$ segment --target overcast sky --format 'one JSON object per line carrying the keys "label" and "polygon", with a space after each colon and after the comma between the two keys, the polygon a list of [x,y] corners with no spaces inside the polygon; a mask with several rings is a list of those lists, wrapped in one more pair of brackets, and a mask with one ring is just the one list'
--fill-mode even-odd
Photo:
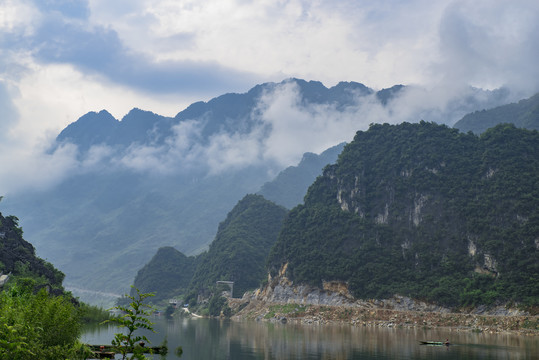
{"label": "overcast sky", "polygon": [[245,92],[255,85],[267,81],[279,82],[290,77],[321,81],[328,87],[343,81],[357,81],[377,90],[397,84],[415,84],[434,89],[457,89],[465,84],[490,89],[506,86],[526,97],[539,90],[539,2],[535,0],[472,0],[468,1],[396,0],[320,0],[316,1],[280,0],[0,0],[0,160],[4,164],[15,158],[17,165],[8,169],[21,178],[35,178],[35,169],[46,166],[49,171],[59,173],[75,166],[72,149],[66,148],[52,157],[40,154],[43,147],[67,125],[89,111],[107,110],[120,120],[133,106],[172,117],[195,100],[207,100],[227,92]]}

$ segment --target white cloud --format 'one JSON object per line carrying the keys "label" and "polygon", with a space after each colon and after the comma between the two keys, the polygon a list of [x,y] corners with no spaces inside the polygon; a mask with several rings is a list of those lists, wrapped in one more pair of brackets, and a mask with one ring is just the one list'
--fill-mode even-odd
{"label": "white cloud", "polygon": [[[35,31],[35,25],[39,22],[41,13],[34,7],[30,1],[20,0],[4,0],[0,5],[0,31],[5,34],[16,32],[21,32],[28,36]],[[3,37],[0,34],[0,39]]]}
{"label": "white cloud", "polygon": [[263,140],[263,152],[265,160],[273,160],[283,167],[297,163],[303,153],[308,151],[318,153],[341,142],[351,140],[356,131],[365,127],[358,120],[364,116],[358,116],[358,108],[351,108],[344,112],[337,111],[334,105],[328,104],[312,105],[307,108],[301,105],[301,96],[295,82],[288,82],[262,97],[259,110],[262,114],[262,119],[271,130],[268,138]]}
{"label": "white cloud", "polygon": [[494,88],[506,85],[517,91],[522,90],[526,95],[539,90],[539,68],[536,60],[539,55],[539,3],[535,1],[519,1],[513,2],[480,0],[482,1],[456,1],[446,8],[440,23],[439,32],[440,41],[439,45],[443,60],[432,67],[442,75],[443,83],[461,82],[480,87]]}
{"label": "white cloud", "polygon": [[241,169],[248,166],[259,164],[262,166],[268,166],[268,163],[262,163],[260,155],[261,151],[261,147],[260,138],[256,131],[249,134],[241,134],[237,133],[230,135],[222,133],[216,135],[211,138],[209,146],[204,149],[204,158],[201,159],[206,162],[210,170],[210,174],[215,175],[230,170],[234,170]]}
{"label": "white cloud", "polygon": [[78,163],[76,159],[77,151],[71,147],[63,148],[52,154],[46,154],[47,148],[63,128],[87,112],[106,107],[115,117],[120,118],[134,107],[153,109],[160,109],[164,115],[173,116],[187,104],[173,96],[167,95],[157,98],[83,74],[69,65],[40,65],[28,59],[19,79],[8,78],[4,83],[5,95],[0,103],[6,103],[0,116],[1,144],[0,192],[4,194],[21,191],[26,187],[43,188],[57,183],[77,171],[86,171],[96,166],[97,161],[110,155],[103,149],[93,149],[83,163]]}
{"label": "white cloud", "polygon": [[17,88],[13,93],[13,101],[17,108],[20,116],[18,125],[14,130],[14,135],[21,136],[35,140],[49,140],[57,135],[64,128],[79,117],[88,112],[106,108],[115,118],[121,118],[134,107],[149,109],[160,109],[160,113],[166,116],[174,116],[180,109],[188,104],[178,100],[170,95],[164,95],[160,98],[150,97],[143,93],[105,81],[98,77],[86,75],[69,65],[40,65],[36,63],[28,63],[28,69],[16,84]]}
{"label": "white cloud", "polygon": [[225,66],[274,77],[276,73],[318,79],[329,84],[345,79],[361,80],[372,86],[388,86],[404,80],[417,82],[421,78],[419,73],[411,74],[406,67],[412,65],[413,60],[424,59],[416,64],[414,70],[419,71],[423,63],[433,56],[426,47],[432,45],[432,33],[437,27],[431,12],[439,11],[440,5],[421,1],[398,7],[399,11],[393,12],[394,8],[384,2],[360,6],[353,2],[344,2],[262,1],[252,2],[229,0],[199,1],[135,1],[122,12],[116,6],[112,12],[103,0],[91,1],[92,20],[103,26],[109,26],[115,29],[128,47],[151,54],[157,61],[170,60],[216,61]]}
{"label": "white cloud", "polygon": [[72,174],[78,165],[75,159],[76,147],[72,145],[63,146],[52,154],[46,153],[43,148],[25,148],[22,144],[14,142],[0,144],[0,163],[2,163],[2,168],[0,172],[0,188],[3,195],[11,195],[19,192],[31,190],[41,190],[46,189],[57,184],[65,178],[66,174]]}
{"label": "white cloud", "polygon": [[[0,2],[0,80],[3,92],[0,99],[8,111],[0,117],[4,150],[18,155],[1,154],[6,162],[0,178],[11,172],[31,176],[30,169],[24,170],[22,164],[9,164],[9,157],[35,165],[59,159],[58,174],[93,167],[101,157],[144,172],[151,168],[166,172],[178,165],[190,166],[202,157],[216,172],[227,166],[240,167],[259,160],[276,162],[283,165],[293,164],[306,151],[318,152],[343,140],[350,140],[355,131],[366,128],[370,122],[416,121],[420,119],[451,122],[460,114],[451,114],[455,95],[468,91],[467,84],[491,88],[506,84],[522,98],[539,89],[539,37],[539,2],[532,0],[501,1],[419,0],[408,1],[382,0],[374,2],[320,0],[316,1],[170,0],[90,0],[85,3],[4,0]],[[89,111],[106,109],[119,119],[134,106],[171,117],[195,100],[206,100],[227,91],[243,92],[262,80],[281,81],[285,76],[319,80],[330,86],[342,80],[356,80],[374,88],[388,87],[398,83],[423,85],[429,92],[412,87],[386,109],[365,98],[342,113],[329,105],[318,105],[306,110],[297,103],[297,89],[285,86],[264,98],[262,124],[251,136],[216,134],[210,146],[202,146],[189,138],[199,130],[195,124],[183,123],[176,130],[176,137],[160,148],[131,148],[129,153],[113,156],[109,149],[97,149],[80,164],[71,163],[72,150],[63,149],[56,154],[40,156],[38,152],[68,124]],[[273,131],[264,141],[262,134],[269,126]]]}

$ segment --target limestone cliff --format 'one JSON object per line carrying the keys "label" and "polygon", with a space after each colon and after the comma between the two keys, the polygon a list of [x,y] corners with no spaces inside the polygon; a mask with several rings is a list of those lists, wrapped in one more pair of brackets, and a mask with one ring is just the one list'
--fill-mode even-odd
{"label": "limestone cliff", "polygon": [[[537,282],[539,275],[539,253],[537,243],[539,224],[539,132],[516,129],[513,125],[501,125],[478,136],[430,123],[422,122],[418,124],[374,125],[367,131],[357,133],[353,142],[347,145],[335,165],[328,166],[307,192],[304,204],[291,210],[268,261],[271,275],[277,281],[267,296],[276,300],[295,297],[300,301],[329,301],[323,287],[334,282],[347,284],[348,294],[341,292],[345,300],[348,295],[361,299],[387,299],[396,294],[437,303],[447,307],[471,307],[486,304],[490,306],[509,301],[525,303],[530,306],[539,306]],[[295,284],[293,288],[285,286],[289,280]]]}

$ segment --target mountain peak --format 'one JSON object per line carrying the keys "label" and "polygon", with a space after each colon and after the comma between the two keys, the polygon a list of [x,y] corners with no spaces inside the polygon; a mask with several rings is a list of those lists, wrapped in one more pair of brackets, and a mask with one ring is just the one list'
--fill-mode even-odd
{"label": "mountain peak", "polygon": [[82,116],[76,121],[67,126],[56,138],[57,143],[68,142],[76,143],[79,147],[79,148],[84,150],[95,144],[107,143],[111,133],[113,133],[119,124],[119,121],[112,116],[107,110],[102,110],[98,113],[92,111]]}

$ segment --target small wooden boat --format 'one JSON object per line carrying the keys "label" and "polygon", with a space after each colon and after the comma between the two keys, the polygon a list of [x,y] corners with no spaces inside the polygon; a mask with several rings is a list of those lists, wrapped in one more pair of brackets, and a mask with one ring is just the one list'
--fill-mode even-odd
{"label": "small wooden boat", "polygon": [[421,345],[431,345],[444,346],[448,346],[450,345],[449,341],[445,340],[447,341],[419,341]]}

